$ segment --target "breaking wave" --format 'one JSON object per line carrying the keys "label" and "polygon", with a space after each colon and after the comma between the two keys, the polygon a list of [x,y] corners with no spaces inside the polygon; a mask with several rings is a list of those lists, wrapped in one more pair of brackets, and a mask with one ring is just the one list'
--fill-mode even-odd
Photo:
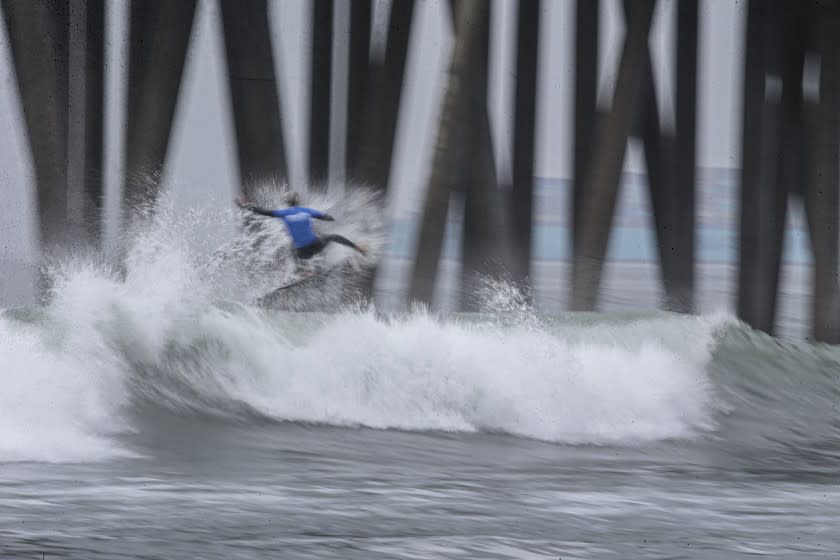
{"label": "breaking wave", "polygon": [[[52,296],[47,306],[4,313],[0,321],[0,461],[99,461],[133,453],[120,434],[139,429],[131,412],[160,407],[195,419],[213,417],[244,422],[263,420],[424,431],[491,431],[563,444],[640,445],[654,442],[737,441],[739,446],[796,445],[806,437],[815,453],[828,452],[823,444],[837,437],[837,354],[833,349],[780,343],[752,332],[725,315],[690,317],[664,314],[630,317],[573,314],[551,318],[540,317],[517,300],[511,305],[509,288],[490,285],[489,313],[442,317],[420,310],[386,317],[357,304],[333,313],[300,313],[258,308],[249,303],[264,287],[265,276],[242,273],[258,267],[282,266],[264,238],[261,250],[250,241],[208,240],[209,226],[226,220],[235,225],[235,214],[178,217],[163,212],[130,246],[127,270],[120,274],[94,259],[74,257],[55,264],[52,271]],[[337,221],[370,246],[381,247],[378,229],[356,223],[352,212]],[[345,301],[340,283],[319,291],[339,291],[338,300]],[[326,258],[347,259],[348,255],[329,254]]]}

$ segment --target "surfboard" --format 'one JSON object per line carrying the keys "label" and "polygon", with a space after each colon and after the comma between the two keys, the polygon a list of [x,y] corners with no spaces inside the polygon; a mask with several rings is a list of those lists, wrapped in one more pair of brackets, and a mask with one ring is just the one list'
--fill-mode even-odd
{"label": "surfboard", "polygon": [[278,295],[285,290],[295,287],[328,273],[331,270],[326,270],[312,272],[274,289],[261,296],[254,301],[254,304],[258,306],[263,306],[273,300]]}

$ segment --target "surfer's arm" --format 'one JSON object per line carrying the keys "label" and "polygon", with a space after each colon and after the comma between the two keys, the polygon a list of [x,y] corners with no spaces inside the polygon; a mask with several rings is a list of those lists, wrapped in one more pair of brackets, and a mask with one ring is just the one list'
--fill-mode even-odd
{"label": "surfer's arm", "polygon": [[268,209],[262,208],[253,203],[249,202],[243,197],[238,197],[235,202],[238,206],[243,209],[248,210],[254,213],[261,215],[272,217],[276,216],[275,211]]}
{"label": "surfer's arm", "polygon": [[259,207],[253,204],[251,204],[242,207],[254,213],[265,216],[272,217],[278,217],[274,210],[267,209]]}
{"label": "surfer's arm", "polygon": [[334,221],[334,218],[328,214],[311,208],[294,206],[287,208],[273,210],[259,207],[253,203],[248,202],[244,197],[240,197],[235,201],[239,207],[264,216],[281,218],[293,214],[301,212],[307,213],[313,218],[326,221]]}
{"label": "surfer's arm", "polygon": [[302,207],[298,209],[304,211],[314,218],[325,221],[334,221],[334,218],[328,214],[315,209],[309,208],[304,208]]}
{"label": "surfer's arm", "polygon": [[296,209],[293,207],[290,208],[270,210],[260,209],[265,211],[264,215],[280,218],[287,216],[291,214],[296,213]]}
{"label": "surfer's arm", "polygon": [[326,214],[313,209],[304,207],[293,206],[293,207],[268,211],[268,215],[275,217],[281,218],[289,215],[303,213],[309,214],[311,217],[319,219],[331,221],[332,217]]}
{"label": "surfer's arm", "polygon": [[282,218],[289,215],[299,213],[303,211],[309,214],[314,218],[327,221],[333,221],[334,219],[330,215],[309,209],[298,207],[293,207],[282,209],[278,209],[270,210],[253,205],[246,207],[253,212],[262,215],[272,217]]}

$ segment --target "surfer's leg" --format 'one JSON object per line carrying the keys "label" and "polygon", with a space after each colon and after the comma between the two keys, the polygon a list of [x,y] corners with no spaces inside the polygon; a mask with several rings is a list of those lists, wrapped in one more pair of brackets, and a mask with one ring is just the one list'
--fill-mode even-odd
{"label": "surfer's leg", "polygon": [[319,253],[323,250],[327,243],[323,239],[319,239],[308,245],[296,249],[296,254],[297,258],[303,260],[307,260]]}
{"label": "surfer's leg", "polygon": [[335,234],[330,234],[321,238],[325,247],[327,245],[331,242],[333,242],[341,244],[351,248],[359,252],[364,255],[367,254],[366,250],[360,247],[345,237]]}
{"label": "surfer's leg", "polygon": [[295,249],[295,264],[296,274],[303,277],[311,276],[315,272],[309,260],[314,256],[323,250],[324,243],[319,239],[309,245]]}

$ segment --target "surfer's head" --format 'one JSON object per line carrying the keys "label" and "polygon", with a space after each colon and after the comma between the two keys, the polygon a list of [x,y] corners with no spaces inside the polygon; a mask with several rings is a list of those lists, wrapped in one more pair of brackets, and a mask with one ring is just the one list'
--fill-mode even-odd
{"label": "surfer's head", "polygon": [[289,206],[298,206],[299,204],[299,196],[296,192],[292,191],[286,196],[286,201]]}

